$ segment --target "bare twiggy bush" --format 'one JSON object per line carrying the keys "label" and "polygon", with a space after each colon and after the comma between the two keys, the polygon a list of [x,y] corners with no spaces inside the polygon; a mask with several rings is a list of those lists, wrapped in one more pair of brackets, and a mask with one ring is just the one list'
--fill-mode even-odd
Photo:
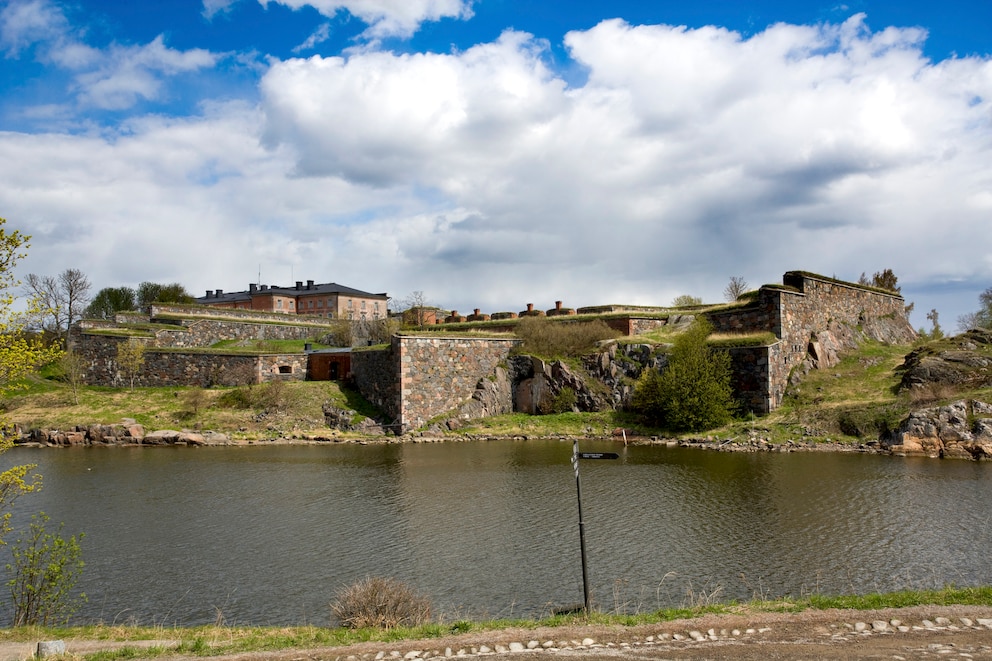
{"label": "bare twiggy bush", "polygon": [[339,590],[331,604],[332,615],[346,628],[391,628],[399,626],[414,626],[428,622],[431,615],[431,604],[429,599],[416,593],[410,586],[396,579],[380,577],[368,577]]}
{"label": "bare twiggy bush", "polygon": [[928,383],[921,386],[912,388],[908,390],[909,397],[913,406],[924,406],[934,404],[955,397],[959,391],[954,385],[945,383]]}
{"label": "bare twiggy bush", "polygon": [[523,341],[519,353],[549,358],[576,357],[592,350],[599,341],[618,337],[619,333],[610,328],[606,323],[601,320],[578,322],[562,322],[552,321],[542,317],[528,317],[521,320],[515,332]]}

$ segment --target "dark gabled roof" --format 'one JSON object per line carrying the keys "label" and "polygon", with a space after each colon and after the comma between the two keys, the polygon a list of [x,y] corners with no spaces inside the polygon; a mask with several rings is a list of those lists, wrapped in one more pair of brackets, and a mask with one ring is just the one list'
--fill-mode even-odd
{"label": "dark gabled roof", "polygon": [[270,286],[268,291],[282,295],[295,296],[306,294],[340,294],[366,298],[371,298],[388,299],[388,295],[385,293],[374,294],[335,283],[314,284],[306,283],[300,283],[300,287],[295,286],[291,287]]}
{"label": "dark gabled roof", "polygon": [[229,293],[225,292],[217,296],[213,291],[210,295],[193,299],[198,303],[234,302],[246,301],[250,301],[251,299],[249,292],[246,291],[242,292],[233,292]]}
{"label": "dark gabled roof", "polygon": [[287,287],[275,285],[269,286],[262,285],[252,286],[250,290],[235,292],[223,292],[219,294],[215,291],[208,292],[206,296],[195,299],[199,303],[208,303],[212,304],[218,302],[231,303],[243,301],[250,301],[252,297],[263,295],[297,296],[308,295],[325,295],[332,294],[371,299],[388,300],[389,296],[385,293],[371,293],[335,283],[326,283],[316,284],[311,281],[304,282],[297,282],[295,286]]}

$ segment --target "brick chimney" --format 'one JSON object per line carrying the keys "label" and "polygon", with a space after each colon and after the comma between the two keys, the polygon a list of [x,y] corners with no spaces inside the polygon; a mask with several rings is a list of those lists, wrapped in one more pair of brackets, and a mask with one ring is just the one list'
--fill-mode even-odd
{"label": "brick chimney", "polygon": [[526,307],[528,312],[532,312],[534,308],[534,304],[532,303],[527,303]]}
{"label": "brick chimney", "polygon": [[561,310],[562,308],[562,301],[558,300],[560,301],[555,301],[555,309],[557,310]]}

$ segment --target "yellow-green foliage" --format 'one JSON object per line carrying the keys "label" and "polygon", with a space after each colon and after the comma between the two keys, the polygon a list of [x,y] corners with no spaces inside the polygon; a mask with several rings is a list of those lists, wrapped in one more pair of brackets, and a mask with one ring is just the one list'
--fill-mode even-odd
{"label": "yellow-green foliage", "polygon": [[135,379],[142,369],[145,361],[145,353],[146,347],[145,343],[134,339],[129,339],[118,344],[116,358],[118,366],[125,374],[129,378],[130,388],[134,388]]}
{"label": "yellow-green foliage", "polygon": [[[16,230],[8,232],[5,228],[6,219],[0,218],[0,394],[6,394],[30,372],[40,365],[51,362],[60,357],[62,352],[57,348],[44,346],[40,339],[27,333],[25,329],[27,322],[39,314],[39,303],[35,300],[27,300],[26,312],[16,312],[13,308],[15,299],[13,292],[20,284],[13,274],[19,260],[26,256],[29,237]],[[5,533],[9,531],[10,505],[20,495],[35,490],[40,485],[40,476],[30,474],[35,465],[25,465],[11,468],[0,474],[0,544]],[[0,413],[0,453],[10,447],[10,441],[3,433],[9,426],[8,418]]]}

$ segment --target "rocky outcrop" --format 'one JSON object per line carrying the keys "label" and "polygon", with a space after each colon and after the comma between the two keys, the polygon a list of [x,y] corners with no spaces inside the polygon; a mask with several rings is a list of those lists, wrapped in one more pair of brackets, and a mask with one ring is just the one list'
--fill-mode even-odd
{"label": "rocky outcrop", "polygon": [[226,434],[211,431],[171,430],[158,430],[147,433],[143,426],[130,420],[120,424],[104,425],[99,424],[74,426],[67,429],[33,429],[19,432],[15,442],[19,444],[31,444],[52,446],[117,445],[145,445],[149,446],[162,445],[224,445],[232,443]]}
{"label": "rocky outcrop", "polygon": [[513,384],[513,407],[515,411],[536,414],[556,413],[565,411],[588,412],[607,410],[613,407],[608,395],[597,381],[561,360],[548,361],[535,357],[521,357],[526,359],[522,369],[516,370],[521,377]]}
{"label": "rocky outcrop", "polygon": [[960,335],[927,344],[909,353],[899,369],[902,373],[900,390],[918,389],[936,385],[944,385],[975,388],[992,386],[992,330],[984,329],[972,329]]}
{"label": "rocky outcrop", "polygon": [[909,416],[888,439],[883,439],[882,445],[897,455],[949,458],[992,459],[992,405],[984,402],[960,400],[944,406],[913,411]]}
{"label": "rocky outcrop", "polygon": [[845,352],[856,350],[867,341],[874,341],[886,344],[907,344],[913,341],[916,335],[904,317],[896,318],[868,318],[862,317],[857,327],[838,321],[830,321],[825,329],[812,334],[808,343],[806,356],[790,375],[790,386],[797,386],[803,377],[814,369],[827,369],[837,365]]}
{"label": "rocky outcrop", "polygon": [[587,356],[583,360],[583,364],[587,371],[609,389],[609,397],[613,408],[622,408],[628,405],[633,394],[634,384],[645,369],[664,369],[667,365],[668,359],[666,354],[660,351],[658,345],[619,343],[613,339],[602,343],[600,352]]}
{"label": "rocky outcrop", "polygon": [[494,416],[513,412],[512,386],[510,376],[510,370],[506,367],[500,365],[495,368],[493,375],[479,380],[475,390],[469,400],[458,408],[457,419],[471,419]]}
{"label": "rocky outcrop", "polygon": [[325,402],[322,407],[326,425],[331,429],[347,432],[357,432],[364,435],[377,436],[385,434],[385,426],[380,422],[360,415],[354,410],[340,407],[330,402]]}

